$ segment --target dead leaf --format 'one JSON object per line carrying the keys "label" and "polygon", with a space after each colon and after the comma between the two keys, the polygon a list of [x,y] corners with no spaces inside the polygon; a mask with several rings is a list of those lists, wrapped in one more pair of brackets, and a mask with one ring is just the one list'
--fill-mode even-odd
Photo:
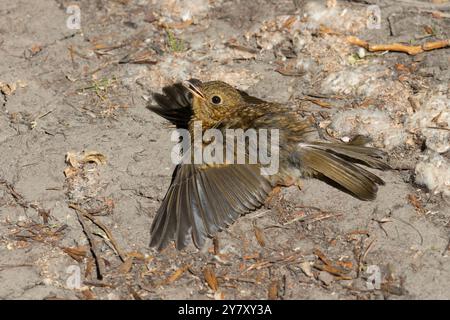
{"label": "dead leaf", "polygon": [[326,258],[326,256],[318,249],[314,249],[313,253],[324,263],[327,265],[331,266],[331,261]]}
{"label": "dead leaf", "polygon": [[258,52],[259,51],[253,48],[244,46],[239,44],[237,40],[235,38],[231,38],[224,44],[228,47],[236,50],[241,51],[252,54],[257,54]]}
{"label": "dead leaf", "polygon": [[306,97],[305,100],[307,100],[315,104],[321,106],[319,107],[327,108],[331,108],[331,104],[327,102],[316,99]]}
{"label": "dead leaf", "polygon": [[164,281],[165,284],[169,284],[179,279],[183,274],[189,267],[189,265],[185,265],[177,270]]}
{"label": "dead leaf", "polygon": [[297,16],[291,16],[283,23],[281,28],[286,29],[290,29],[292,25],[296,22],[297,18]]}
{"label": "dead leaf", "polygon": [[85,152],[81,161],[81,162],[86,163],[93,162],[97,164],[97,165],[106,164],[106,157],[102,154],[96,151],[89,151]]}
{"label": "dead leaf", "polygon": [[404,64],[398,63],[394,65],[396,66],[395,67],[397,71],[411,72],[410,71],[410,69],[406,66]]}
{"label": "dead leaf", "polygon": [[90,276],[94,268],[95,264],[95,259],[91,257],[89,257],[86,264],[85,273],[85,277],[86,279],[90,278]]}
{"label": "dead leaf", "polygon": [[268,299],[271,300],[277,300],[278,298],[278,292],[279,288],[278,281],[275,280],[270,283],[268,291]]}
{"label": "dead leaf", "polygon": [[35,44],[30,48],[30,52],[32,56],[36,55],[38,53],[43,49],[42,45],[36,44]]}
{"label": "dead leaf", "polygon": [[15,90],[16,92],[17,87],[16,83],[12,83],[8,84],[9,83],[4,83],[0,82],[0,90],[3,94],[7,96],[13,94]]}
{"label": "dead leaf", "polygon": [[188,19],[188,20],[181,22],[168,23],[164,23],[161,25],[165,28],[172,29],[183,29],[188,27],[189,26],[193,23],[193,21],[192,19]]}
{"label": "dead leaf", "polygon": [[73,167],[67,167],[64,171],[64,173],[67,179],[68,178],[69,178],[76,175],[77,174],[79,170]]}
{"label": "dead leaf", "polygon": [[409,194],[408,197],[409,202],[418,210],[422,210],[423,208],[423,206],[419,198],[413,194]]}
{"label": "dead leaf", "polygon": [[353,267],[353,263],[350,261],[337,261],[336,264],[347,269],[352,269]]}
{"label": "dead leaf", "polygon": [[213,238],[213,249],[214,255],[219,255],[220,253],[219,238],[218,240],[217,236]]}
{"label": "dead leaf", "polygon": [[426,25],[425,27],[424,25],[424,29],[426,33],[431,35],[435,33],[434,32],[432,28],[430,26]]}
{"label": "dead leaf", "polygon": [[263,231],[258,227],[255,224],[254,226],[254,231],[256,239],[258,243],[261,247],[265,247],[265,239]]}
{"label": "dead leaf", "polygon": [[438,124],[436,123],[438,123],[440,118],[442,115],[443,111],[440,111],[437,115],[432,118],[431,122]]}
{"label": "dead leaf", "polygon": [[84,298],[84,299],[89,300],[95,300],[96,298],[95,294],[93,293],[91,289],[87,288],[85,290],[84,288],[81,292]]}
{"label": "dead leaf", "polygon": [[126,256],[134,258],[138,260],[143,261],[145,260],[145,255],[141,253],[136,251],[133,251],[126,254],[128,255]]}
{"label": "dead leaf", "polygon": [[128,257],[122,264],[119,268],[119,273],[124,274],[126,274],[130,272],[132,267],[134,257]]}
{"label": "dead leaf", "polygon": [[304,72],[300,72],[293,70],[292,66],[288,66],[284,67],[280,67],[274,70],[277,72],[285,76],[290,76],[299,77],[304,75],[306,73]]}
{"label": "dead leaf", "polygon": [[322,34],[336,35],[340,35],[340,33],[335,30],[332,29],[326,26],[321,24],[319,28],[319,33]]}
{"label": "dead leaf", "polygon": [[313,267],[321,271],[324,271],[335,276],[337,276],[341,279],[346,280],[351,280],[352,278],[348,276],[344,275],[344,274],[350,272],[346,270],[341,270],[333,266],[329,265],[321,265],[316,263]]}
{"label": "dead leaf", "polygon": [[87,247],[85,246],[81,246],[79,247],[64,247],[62,248],[64,252],[68,254],[71,257],[78,262],[82,262],[85,257],[86,257],[87,251]]}
{"label": "dead leaf", "polygon": [[206,281],[211,289],[216,292],[218,289],[218,282],[214,272],[209,266],[208,266],[204,268],[203,273]]}
{"label": "dead leaf", "polygon": [[442,12],[438,11],[433,11],[432,13],[432,17],[437,19],[441,19],[443,16]]}
{"label": "dead leaf", "polygon": [[79,162],[78,162],[76,154],[72,152],[67,152],[65,162],[71,166],[75,168],[78,168],[79,166]]}
{"label": "dead leaf", "polygon": [[401,296],[405,294],[405,290],[400,286],[397,286],[391,283],[387,282],[388,283],[382,283],[381,286],[381,290],[389,293],[394,295]]}

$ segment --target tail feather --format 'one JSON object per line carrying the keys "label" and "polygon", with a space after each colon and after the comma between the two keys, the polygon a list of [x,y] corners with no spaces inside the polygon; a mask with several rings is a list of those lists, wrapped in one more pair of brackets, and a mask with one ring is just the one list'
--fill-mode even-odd
{"label": "tail feather", "polygon": [[361,200],[375,200],[378,189],[378,185],[383,185],[384,181],[374,174],[354,163],[362,163],[370,167],[383,170],[391,168],[379,158],[383,153],[377,149],[361,146],[342,144],[330,144],[317,142],[313,144],[302,145],[302,150],[300,154],[302,165],[308,170],[312,170],[316,176],[322,176],[336,183]]}
{"label": "tail feather", "polygon": [[314,148],[316,148],[330,152],[335,154],[342,158],[356,160],[356,162],[359,162],[370,167],[382,170],[387,170],[392,168],[380,158],[386,155],[384,152],[376,148],[362,146],[349,144],[323,143],[318,142],[314,144]]}

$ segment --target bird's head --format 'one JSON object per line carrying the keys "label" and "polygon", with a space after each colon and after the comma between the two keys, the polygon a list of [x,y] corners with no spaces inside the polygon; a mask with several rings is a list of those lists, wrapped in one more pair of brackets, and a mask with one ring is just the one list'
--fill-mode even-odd
{"label": "bird's head", "polygon": [[242,106],[243,99],[239,91],[228,84],[221,81],[200,82],[194,81],[184,81],[183,85],[192,93],[193,97],[192,105],[194,114],[197,119],[211,123],[220,121],[234,110]]}

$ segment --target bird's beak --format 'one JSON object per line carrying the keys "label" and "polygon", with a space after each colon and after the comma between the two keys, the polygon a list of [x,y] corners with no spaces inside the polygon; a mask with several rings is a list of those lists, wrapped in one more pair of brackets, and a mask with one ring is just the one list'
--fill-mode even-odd
{"label": "bird's beak", "polygon": [[206,98],[205,96],[198,87],[193,84],[189,81],[183,81],[182,84],[185,88],[189,90],[193,95],[203,100],[206,100]]}

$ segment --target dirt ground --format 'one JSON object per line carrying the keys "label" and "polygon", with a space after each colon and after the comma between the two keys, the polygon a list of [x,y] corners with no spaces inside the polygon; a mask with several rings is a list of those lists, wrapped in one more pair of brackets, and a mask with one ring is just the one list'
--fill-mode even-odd
{"label": "dirt ground", "polygon": [[[450,299],[450,148],[449,144],[450,106],[450,47],[413,54],[394,52],[370,52],[346,41],[351,34],[372,44],[401,42],[412,46],[450,38],[450,3],[446,1],[331,1],[119,0],[109,1],[20,0],[0,2],[0,299],[437,299]],[[302,189],[287,187],[266,206],[240,219],[199,252],[192,245],[180,253],[171,247],[159,253],[148,247],[150,225],[169,184],[173,166],[170,160],[172,126],[146,108],[153,92],[159,92],[164,85],[193,77],[203,80],[221,79],[258,97],[289,104],[301,114],[312,114],[328,135],[344,139],[358,133],[372,137],[374,145],[387,151],[393,171],[377,172],[386,182],[373,202],[362,202],[317,180],[304,180]],[[80,11],[80,29],[75,29],[74,11],[66,12],[68,5],[77,5]],[[379,8],[381,19],[372,18]]]}

